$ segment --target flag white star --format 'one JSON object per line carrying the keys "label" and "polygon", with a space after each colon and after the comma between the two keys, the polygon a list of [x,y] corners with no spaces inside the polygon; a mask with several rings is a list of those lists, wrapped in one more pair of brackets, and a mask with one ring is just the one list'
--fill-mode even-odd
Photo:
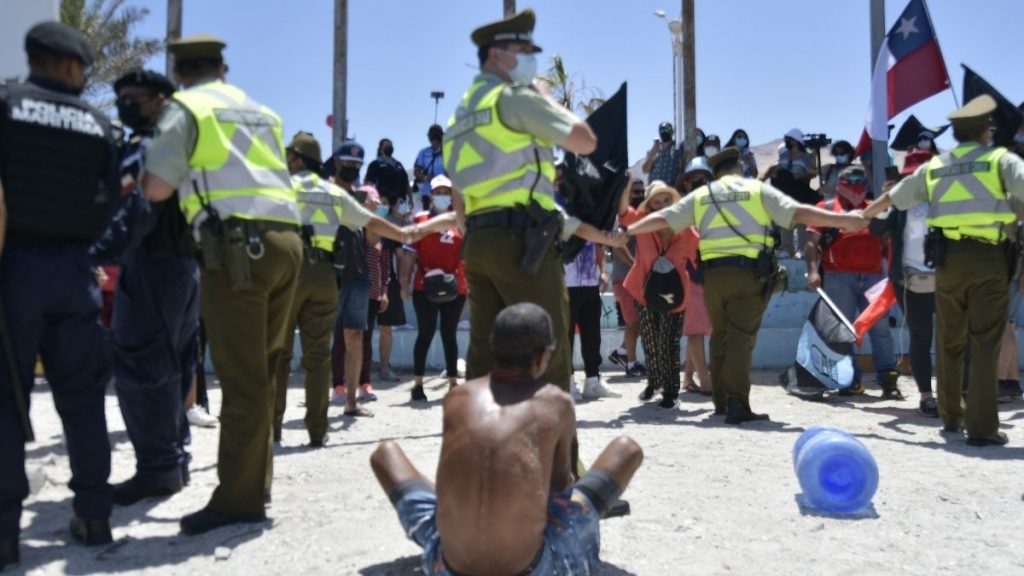
{"label": "flag white star", "polygon": [[917,17],[915,16],[908,19],[901,18],[900,25],[895,32],[897,34],[902,34],[903,36],[902,40],[906,40],[911,34],[921,32],[916,26],[915,23]]}

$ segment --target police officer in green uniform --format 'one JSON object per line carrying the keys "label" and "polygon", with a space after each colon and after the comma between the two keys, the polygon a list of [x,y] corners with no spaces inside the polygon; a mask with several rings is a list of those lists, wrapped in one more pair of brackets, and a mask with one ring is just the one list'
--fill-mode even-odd
{"label": "police officer in green uniform", "polygon": [[[531,41],[536,15],[529,9],[511,17],[476,29],[471,37],[478,50],[480,69],[450,121],[443,145],[445,168],[456,192],[453,201],[461,226],[466,230],[464,250],[470,317],[470,340],[467,356],[467,380],[489,373],[493,363],[488,340],[497,314],[507,306],[526,301],[537,303],[550,314],[558,343],[543,379],[569,391],[571,353],[568,344],[568,299],[561,262],[553,242],[539,247],[534,263],[536,272],[520,269],[529,239],[537,240],[542,232],[531,227],[548,216],[562,220],[561,239],[574,235],[605,244],[609,239],[595,228],[563,214],[555,203],[553,144],[576,154],[588,154],[596,148],[596,137],[586,123],[549,97],[536,81],[538,47]],[[532,202],[535,209],[530,215],[526,209]]]}
{"label": "police officer in green uniform", "polygon": [[201,284],[201,311],[206,327],[213,364],[223,391],[218,467],[219,484],[206,507],[181,519],[181,529],[184,534],[197,534],[229,524],[264,521],[272,474],[274,374],[285,343],[285,334],[303,255],[299,229],[300,217],[285,159],[282,122],[276,114],[224,80],[223,41],[206,34],[173,41],[167,46],[175,57],[175,76],[184,89],[176,93],[161,115],[155,136],[148,151],[143,188],[151,202],[167,201],[177,187],[179,207],[199,238],[202,261]]}
{"label": "police officer in green uniform", "polygon": [[302,348],[301,366],[305,375],[306,425],[312,447],[323,448],[327,435],[331,364],[330,348],[338,297],[338,266],[344,266],[342,249],[335,251],[340,226],[353,231],[365,227],[396,242],[409,243],[440,223],[430,221],[421,228],[399,228],[392,223],[371,213],[348,192],[319,176],[321,152],[320,145],[311,133],[298,132],[286,150],[288,168],[291,174],[302,221],[306,256],[301,268],[299,282],[286,330],[286,341],[276,375],[274,441],[280,441],[294,339],[295,327],[299,329]]}
{"label": "police officer in green uniform", "polygon": [[[992,146],[993,127],[991,118],[997,103],[989,95],[981,95],[948,116],[958,144],[953,150],[935,157],[883,195],[863,212],[869,219],[891,205],[903,211],[923,202],[929,202],[926,255],[936,266],[938,409],[947,433],[959,433],[966,429],[969,446],[1004,445],[1008,437],[999,431],[996,366],[1007,315],[1009,269],[1011,257],[1009,241],[1018,219],[1011,204],[1024,203],[1024,161],[1004,148]],[[961,391],[965,350],[969,343],[971,352],[969,380],[965,409]]]}
{"label": "police officer in green uniform", "polygon": [[799,203],[769,184],[744,177],[738,149],[729,147],[709,159],[716,181],[693,192],[675,204],[636,222],[617,241],[623,245],[631,235],[650,233],[668,227],[675,233],[695,224],[700,234],[699,248],[704,274],[705,301],[713,328],[710,344],[712,360],[711,372],[714,376],[713,396],[716,415],[725,415],[728,424],[768,419],[767,414],[754,414],[749,405],[751,359],[757,335],[770,293],[766,285],[776,270],[772,255],[775,245],[769,230],[773,221],[786,229],[797,223],[856,231],[867,226],[858,211],[839,214]]}

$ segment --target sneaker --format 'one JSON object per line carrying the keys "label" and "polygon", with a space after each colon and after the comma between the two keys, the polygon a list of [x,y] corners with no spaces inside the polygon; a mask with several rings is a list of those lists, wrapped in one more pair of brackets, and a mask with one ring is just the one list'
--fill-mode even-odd
{"label": "sneaker", "polygon": [[575,402],[579,402],[583,400],[583,397],[578,388],[575,382],[572,382],[570,386],[570,394],[574,401]]}
{"label": "sneaker", "polygon": [[919,404],[918,412],[923,416],[931,418],[938,418],[939,415],[937,407],[937,403],[934,397],[926,397],[921,400]]}
{"label": "sneaker", "polygon": [[380,378],[385,381],[390,381],[397,382],[402,380],[390,369],[382,370],[379,373]]}
{"label": "sneaker", "polygon": [[344,404],[347,392],[344,385],[336,385],[333,389],[332,403],[337,405]]}
{"label": "sneaker", "polygon": [[639,394],[638,399],[644,402],[650,401],[653,397],[655,392],[654,388],[649,385],[644,388],[644,390]]}
{"label": "sneaker", "polygon": [[608,357],[608,360],[614,364],[622,367],[623,368],[628,368],[628,358],[625,353],[619,351],[619,349],[615,349]]}
{"label": "sneaker", "polygon": [[600,377],[590,377],[585,379],[584,384],[583,396],[586,398],[598,399],[596,398],[618,398],[622,396],[621,393],[610,390],[605,383],[601,381]]}
{"label": "sneaker", "polygon": [[422,386],[414,386],[411,391],[411,400],[417,402],[424,402],[429,401]]}
{"label": "sneaker", "polygon": [[216,427],[218,423],[218,418],[209,414],[205,409],[198,405],[195,405],[186,412],[186,416],[189,423],[198,427],[209,428]]}
{"label": "sneaker", "polygon": [[374,389],[370,383],[365,383],[360,385],[357,399],[361,402],[371,402],[377,400],[377,396]]}
{"label": "sneaker", "polygon": [[838,394],[840,396],[849,396],[862,395],[866,393],[865,388],[862,383],[857,382],[853,384],[847,388],[839,391]]}
{"label": "sneaker", "polygon": [[631,365],[626,368],[626,375],[632,377],[647,377],[647,371],[644,365],[637,361]]}
{"label": "sneaker", "polygon": [[663,396],[660,402],[658,402],[657,407],[661,409],[674,409],[679,405],[680,401],[678,397],[674,397]]}

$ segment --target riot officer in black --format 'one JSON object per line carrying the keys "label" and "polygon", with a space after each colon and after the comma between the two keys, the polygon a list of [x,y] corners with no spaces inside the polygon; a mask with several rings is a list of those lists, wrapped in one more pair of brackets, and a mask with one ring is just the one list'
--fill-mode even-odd
{"label": "riot officer in black", "polygon": [[109,543],[112,490],[108,482],[111,458],[104,408],[104,391],[109,378],[109,355],[98,319],[101,299],[88,250],[107,224],[118,194],[115,150],[110,125],[105,115],[79,98],[93,53],[85,37],[71,27],[52,21],[34,26],[24,38],[30,72],[27,82],[0,86],[0,184],[7,220],[6,236],[0,256],[0,304],[5,308],[10,346],[0,352],[0,569],[17,562],[22,502],[29,492],[24,466],[27,431],[20,420],[19,405],[24,406],[30,396],[35,358],[40,355],[64,429],[72,475],[69,485],[74,493],[71,535],[88,546]]}
{"label": "riot officer in black", "polygon": [[107,233],[95,249],[100,262],[120,265],[111,324],[116,389],[128,436],[136,454],[136,475],[114,487],[114,504],[129,505],[146,498],[168,496],[177,492],[187,483],[189,456],[186,451],[190,431],[182,409],[195,368],[195,352],[199,321],[198,267],[188,227],[173,195],[169,210],[166,202],[152,203],[145,198],[138,185],[145,162],[145,154],[165,100],[173,94],[175,88],[167,77],[149,70],[135,69],[123,74],[114,84],[119,118],[132,135],[121,151],[122,202]]}

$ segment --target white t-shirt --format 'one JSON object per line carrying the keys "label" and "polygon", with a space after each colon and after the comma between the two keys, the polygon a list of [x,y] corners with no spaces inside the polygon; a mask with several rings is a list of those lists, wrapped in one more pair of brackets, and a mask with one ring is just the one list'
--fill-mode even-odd
{"label": "white t-shirt", "polygon": [[927,218],[929,206],[926,202],[915,206],[906,212],[906,223],[903,233],[903,261],[904,267],[923,272],[931,272],[934,270],[925,264],[924,243],[928,231]]}

